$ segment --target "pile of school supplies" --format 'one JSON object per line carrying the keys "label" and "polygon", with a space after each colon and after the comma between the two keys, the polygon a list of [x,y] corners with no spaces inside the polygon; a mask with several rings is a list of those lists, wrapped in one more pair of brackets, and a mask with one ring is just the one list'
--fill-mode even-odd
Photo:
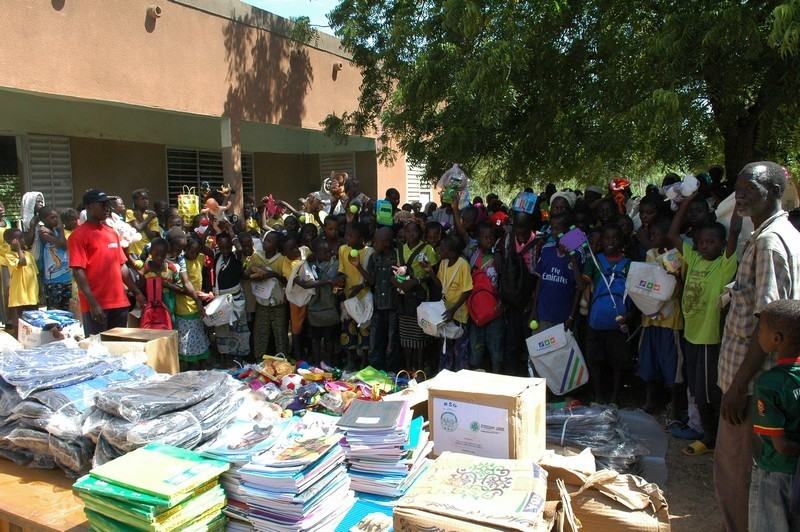
{"label": "pile of school supplies", "polygon": [[177,374],[161,381],[152,381],[137,385],[112,387],[95,399],[97,411],[84,422],[84,432],[97,443],[93,465],[98,466],[152,442],[158,442],[191,450],[216,436],[218,432],[234,418],[243,399],[234,390],[238,386],[226,373],[219,371],[190,371]]}
{"label": "pile of school supplies", "polygon": [[241,468],[242,484],[250,510],[248,518],[257,531],[331,531],[349,510],[355,500],[344,463],[345,455],[340,443],[341,435],[335,433],[306,436],[299,434],[284,439],[266,452],[252,458],[251,463]]}
{"label": "pile of school supplies", "polygon": [[219,483],[219,476],[228,469],[228,463],[205,458],[194,452],[170,446],[153,443],[94,469],[75,483],[73,488],[84,503],[86,515],[92,530],[114,531],[143,530],[157,532],[188,530],[221,531],[225,529],[226,520],[222,512],[225,502],[225,494]]}
{"label": "pile of school supplies", "polygon": [[348,410],[337,424],[345,434],[344,448],[346,455],[352,487],[355,491],[390,497],[401,497],[424,470],[427,464],[426,458],[433,449],[433,443],[429,441],[429,433],[423,429],[423,421],[421,417],[413,419],[408,403],[401,401],[383,401],[377,402],[357,400],[353,402]]}

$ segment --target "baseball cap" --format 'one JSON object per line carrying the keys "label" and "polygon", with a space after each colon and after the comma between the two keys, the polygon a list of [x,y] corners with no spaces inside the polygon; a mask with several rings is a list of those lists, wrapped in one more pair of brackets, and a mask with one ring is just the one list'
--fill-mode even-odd
{"label": "baseball cap", "polygon": [[101,191],[97,189],[89,189],[84,193],[83,198],[83,203],[84,207],[85,207],[93,203],[105,203],[109,201],[109,198],[106,193]]}

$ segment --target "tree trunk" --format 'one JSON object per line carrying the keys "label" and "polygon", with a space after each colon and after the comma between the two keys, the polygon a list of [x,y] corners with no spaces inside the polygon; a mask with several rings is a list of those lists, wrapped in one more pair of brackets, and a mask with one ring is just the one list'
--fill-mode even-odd
{"label": "tree trunk", "polygon": [[733,185],[739,172],[747,163],[755,161],[757,157],[756,145],[758,125],[758,120],[749,116],[745,119],[740,119],[736,121],[735,125],[722,132],[723,134],[726,180]]}

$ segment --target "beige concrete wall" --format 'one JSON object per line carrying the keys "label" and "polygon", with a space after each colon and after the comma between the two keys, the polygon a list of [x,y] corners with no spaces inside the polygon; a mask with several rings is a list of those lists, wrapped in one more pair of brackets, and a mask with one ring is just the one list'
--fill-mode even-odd
{"label": "beige concrete wall", "polygon": [[71,151],[74,200],[78,203],[85,190],[91,188],[99,188],[110,194],[121,195],[127,205],[131,205],[131,191],[140,188],[149,188],[152,200],[167,199],[165,146],[157,144],[142,143],[72,137],[70,141]]}
{"label": "beige concrete wall", "polygon": [[[227,115],[236,118],[320,130],[319,122],[331,112],[353,111],[356,107],[361,79],[359,71],[345,59],[332,53],[297,44],[275,33],[258,28],[272,16],[231,0],[203,0],[218,13],[227,12],[227,16],[219,16],[169,1],[137,0],[4,0],[0,28],[3,44],[0,48],[0,87],[99,101],[112,102],[211,116]],[[155,21],[146,17],[147,8],[155,2],[163,8],[163,15]],[[344,67],[334,77],[334,64],[342,62]]]}
{"label": "beige concrete wall", "polygon": [[378,193],[381,198],[385,196],[385,191],[389,188],[394,188],[399,191],[401,200],[401,205],[407,202],[406,171],[406,162],[404,153],[398,151],[394,162],[390,165],[383,164],[376,160],[377,166],[377,183]]}
{"label": "beige concrete wall", "polygon": [[319,156],[314,154],[282,154],[258,152],[254,154],[254,184],[257,201],[267,194],[272,194],[274,198],[286,201],[297,208],[299,198],[304,196],[311,192],[319,190],[320,186],[319,165]]}

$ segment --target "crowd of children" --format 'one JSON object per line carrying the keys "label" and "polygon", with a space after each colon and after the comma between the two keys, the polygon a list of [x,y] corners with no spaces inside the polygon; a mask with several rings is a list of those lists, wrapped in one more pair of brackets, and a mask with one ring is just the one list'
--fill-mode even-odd
{"label": "crowd of children", "polygon": [[[723,224],[716,220],[714,207],[731,192],[704,173],[698,175],[699,190],[670,205],[662,192],[679,178],[668,174],[661,187],[648,186],[644,197],[634,199],[627,181],[615,179],[605,191],[593,186],[582,192],[548,187],[528,205],[519,209],[505,204],[494,194],[475,199],[463,209],[459,190],[442,196],[442,205],[400,204],[400,194],[392,188],[377,202],[360,192],[357,180],[338,173],[327,194],[311,193],[298,209],[267,195],[258,207],[252,197],[244,198],[244,211],[236,214],[222,193],[213,191],[201,212],[189,217],[162,201],[151,202],[148,190],[135,190],[130,210],[122,197],[109,197],[106,224],[116,231],[141,293],[130,301],[143,327],[176,329],[179,335],[179,355],[184,368],[222,367],[276,353],[353,370],[366,366],[430,377],[438,370],[469,368],[524,376],[532,372],[524,339],[559,324],[574,332],[590,370],[589,388],[577,394],[602,403],[619,403],[626,386],[641,382],[645,391],[641,406],[652,413],[664,408],[670,419],[679,420],[696,411],[700,421],[693,426],[677,423],[672,433],[693,441],[683,451],[692,456],[714,449],[722,399],[717,380],[726,287],[737,273],[737,245],[743,221],[735,213]],[[13,224],[0,203],[0,248],[7,327],[21,311],[42,306],[79,313],[78,288],[69,265],[67,239],[86,215],[70,208],[59,212],[32,191],[23,197],[21,221]],[[764,308],[758,337],[763,349],[780,353],[779,367],[763,374],[756,385],[756,430],[765,440],[756,468],[765,471],[754,484],[786,489],[786,479],[768,473],[793,474],[800,451],[791,436],[796,435],[798,302],[782,302]],[[677,280],[671,300],[655,314],[643,315],[626,295],[626,279],[633,263],[657,264]],[[442,301],[444,325],[438,338],[427,334],[417,320],[417,309],[422,303]],[[208,326],[203,318],[222,297],[232,317],[227,323]],[[586,245],[567,249],[565,235],[577,227],[586,237]],[[788,216],[796,228],[800,217],[795,210]]]}

